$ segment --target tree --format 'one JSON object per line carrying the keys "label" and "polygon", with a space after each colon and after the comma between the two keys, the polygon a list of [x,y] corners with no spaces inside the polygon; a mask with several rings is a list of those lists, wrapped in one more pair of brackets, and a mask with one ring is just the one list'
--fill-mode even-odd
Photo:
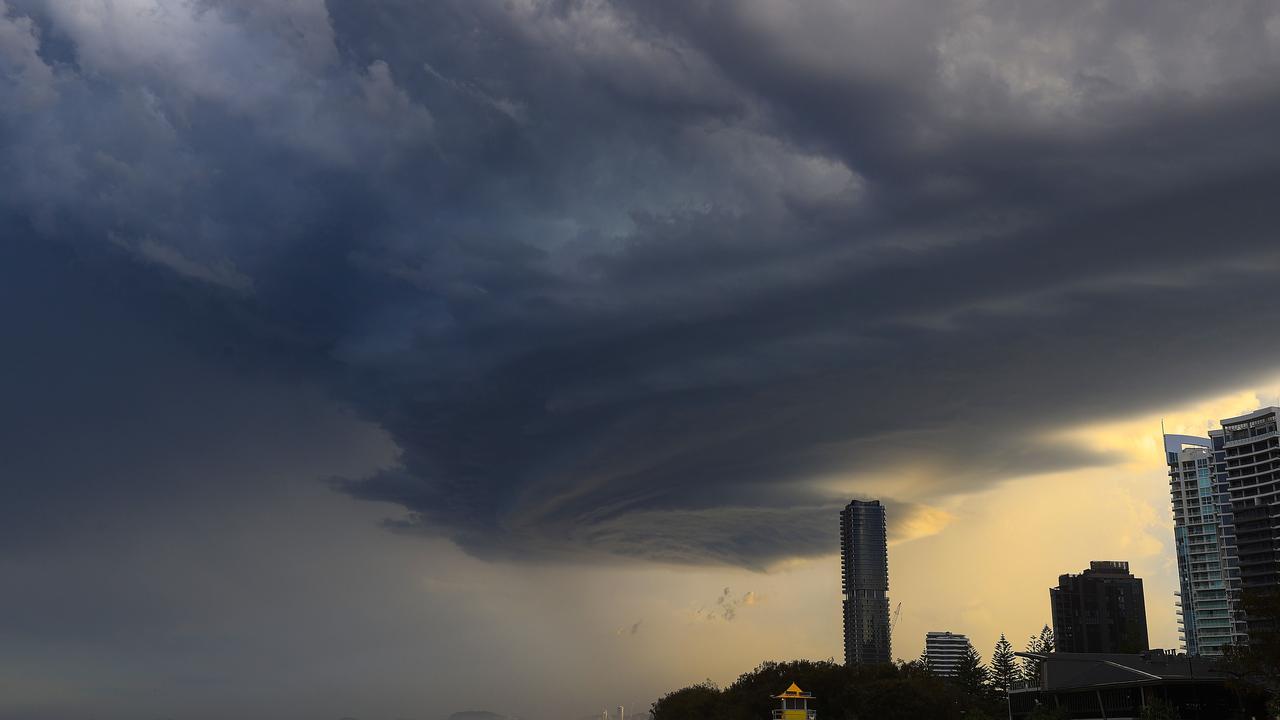
{"label": "tree", "polygon": [[[1054,652],[1055,642],[1054,633],[1046,623],[1038,635],[1032,635],[1029,639],[1025,651],[1029,653],[1046,654]],[[1030,658],[1024,658],[1022,672],[1023,679],[1033,684],[1040,684],[1040,662]]]}
{"label": "tree", "polygon": [[931,666],[926,647],[926,649],[922,649],[921,653],[918,659],[918,662],[923,669],[930,672],[932,671],[932,664]]}
{"label": "tree", "polygon": [[1039,651],[1046,654],[1055,652],[1056,648],[1056,642],[1054,632],[1047,623],[1042,629],[1039,636]]}
{"label": "tree", "polygon": [[708,679],[702,683],[671,692],[652,704],[650,713],[653,718],[711,718],[721,702],[721,691]]}
{"label": "tree", "polygon": [[1266,696],[1268,710],[1272,718],[1280,714],[1280,593],[1274,590],[1252,589],[1243,593],[1242,606],[1248,620],[1249,645],[1236,645],[1226,648],[1223,667],[1237,679],[1235,683],[1240,690]]}
{"label": "tree", "polygon": [[983,698],[987,697],[989,671],[982,663],[981,657],[971,643],[969,643],[964,654],[960,658],[956,667],[954,680],[966,694],[974,698]]}
{"label": "tree", "polygon": [[991,678],[992,686],[1001,693],[1007,693],[1015,683],[1021,679],[1021,672],[1018,666],[1014,652],[1011,645],[1003,633],[996,643],[991,660]]}
{"label": "tree", "polygon": [[993,702],[991,696],[971,696],[955,681],[938,677],[924,670],[919,663],[844,665],[831,662],[800,661],[765,662],[721,690],[707,682],[670,693],[652,706],[651,720],[752,720],[769,717],[777,702],[773,697],[793,682],[814,696],[809,706],[824,720],[990,720],[1005,717],[1001,703]]}

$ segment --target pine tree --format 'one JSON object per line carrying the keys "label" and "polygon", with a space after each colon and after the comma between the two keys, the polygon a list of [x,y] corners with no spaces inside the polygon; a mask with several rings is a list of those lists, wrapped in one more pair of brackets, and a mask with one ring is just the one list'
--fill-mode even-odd
{"label": "pine tree", "polygon": [[1046,624],[1042,629],[1039,637],[1041,652],[1046,653],[1051,653],[1055,652],[1056,646],[1055,636],[1053,630]]}
{"label": "pine tree", "polygon": [[[1030,636],[1025,652],[1041,654],[1053,653],[1055,649],[1055,641],[1054,634],[1048,625],[1045,625],[1038,635]],[[1023,662],[1022,674],[1024,679],[1033,684],[1040,684],[1040,663],[1027,657]]]}
{"label": "pine tree", "polygon": [[1001,693],[1006,693],[1017,682],[1021,679],[1021,672],[1019,668],[1011,645],[1002,633],[999,640],[996,644],[991,660],[991,678],[993,687]]}
{"label": "pine tree", "polygon": [[982,663],[981,657],[970,642],[956,667],[954,681],[968,694],[972,697],[981,697],[986,693],[989,671]]}
{"label": "pine tree", "polygon": [[[1040,666],[1039,662],[1033,659],[1023,657],[1022,663],[1021,673],[1025,681],[1034,686],[1038,686],[1040,682]],[[1025,649],[1026,653],[1033,653],[1037,652],[1038,638],[1033,635],[1029,639]]]}

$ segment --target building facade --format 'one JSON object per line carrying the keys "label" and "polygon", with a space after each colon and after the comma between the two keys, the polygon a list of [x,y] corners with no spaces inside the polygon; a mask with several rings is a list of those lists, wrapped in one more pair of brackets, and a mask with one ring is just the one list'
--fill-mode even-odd
{"label": "building facade", "polygon": [[1280,527],[1280,438],[1277,434],[1277,418],[1280,408],[1266,407],[1247,414],[1222,420],[1222,430],[1211,434],[1214,443],[1215,466],[1224,476],[1234,516],[1236,547],[1242,591],[1280,587],[1280,532],[1276,528]]}
{"label": "building facade", "polygon": [[926,633],[925,646],[925,657],[929,668],[934,674],[945,677],[954,677],[961,660],[965,655],[970,645],[970,641],[965,635],[948,632],[931,631]]}
{"label": "building facade", "polygon": [[1220,656],[1226,646],[1248,642],[1248,623],[1242,606],[1245,592],[1280,588],[1280,434],[1276,433],[1280,407],[1270,406],[1221,421],[1221,429],[1209,432],[1207,438],[1166,434],[1165,449],[1169,470],[1180,578],[1180,611],[1184,645],[1188,654]]}
{"label": "building facade", "polygon": [[846,664],[891,662],[891,649],[888,588],[887,545],[885,508],[877,501],[860,501],[854,500],[841,513],[841,558],[843,602],[844,647]]}
{"label": "building facade", "polygon": [[1244,640],[1244,620],[1240,605],[1241,578],[1236,546],[1236,531],[1222,447],[1221,431],[1206,437],[1165,434],[1164,441],[1174,519],[1175,547],[1179,572],[1179,586],[1177,608],[1180,636],[1187,655],[1222,656],[1226,647]]}
{"label": "building facade", "polygon": [[1051,609],[1057,651],[1072,653],[1132,653],[1149,649],[1142,580],[1131,575],[1127,561],[1094,561],[1080,575],[1066,574],[1060,576],[1058,587],[1050,589]]}

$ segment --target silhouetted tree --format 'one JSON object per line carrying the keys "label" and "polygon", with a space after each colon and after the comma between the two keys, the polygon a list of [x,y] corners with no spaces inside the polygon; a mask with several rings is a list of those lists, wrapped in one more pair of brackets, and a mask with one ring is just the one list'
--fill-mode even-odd
{"label": "silhouetted tree", "polygon": [[654,704],[651,711],[653,720],[758,720],[768,717],[778,701],[771,699],[793,682],[815,696],[810,705],[823,720],[989,720],[1005,717],[1000,708],[981,696],[971,697],[959,684],[932,675],[918,662],[845,666],[831,662],[794,661],[785,663],[767,662],[740,677],[721,691],[708,682],[670,693]]}
{"label": "silhouetted tree", "polygon": [[[1053,630],[1046,624],[1038,634],[1030,637],[1026,647],[1026,652],[1043,654],[1052,653],[1055,649],[1055,640]],[[1028,658],[1023,660],[1022,674],[1024,679],[1037,685],[1040,681],[1040,665],[1037,661]]]}
{"label": "silhouetted tree", "polygon": [[1056,641],[1054,633],[1050,626],[1046,624],[1042,629],[1039,636],[1039,651],[1043,653],[1052,653],[1056,651]]}
{"label": "silhouetted tree", "polygon": [[991,660],[991,682],[993,687],[1002,694],[1007,693],[1016,682],[1021,679],[1021,675],[1012,646],[1002,633],[995,646]]}
{"label": "silhouetted tree", "polygon": [[702,683],[671,692],[652,704],[650,713],[653,718],[711,718],[716,716],[721,698],[721,691],[708,679]]}
{"label": "silhouetted tree", "polygon": [[1243,594],[1242,605],[1249,623],[1249,644],[1229,646],[1225,649],[1224,668],[1237,679],[1238,690],[1267,695],[1267,707],[1272,716],[1280,715],[1280,592],[1257,589],[1251,589]]}
{"label": "silhouetted tree", "polygon": [[989,700],[988,687],[989,671],[982,663],[981,656],[970,642],[966,650],[957,663],[954,680],[967,695],[984,702]]}

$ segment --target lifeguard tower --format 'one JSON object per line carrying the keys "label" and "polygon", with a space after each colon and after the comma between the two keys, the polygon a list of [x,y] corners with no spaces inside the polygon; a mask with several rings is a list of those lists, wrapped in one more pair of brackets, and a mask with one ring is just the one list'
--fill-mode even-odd
{"label": "lifeguard tower", "polygon": [[788,689],[781,694],[773,697],[781,701],[781,708],[773,710],[773,719],[778,720],[816,720],[816,711],[808,709],[808,702],[813,698],[812,694],[802,690],[793,682]]}

